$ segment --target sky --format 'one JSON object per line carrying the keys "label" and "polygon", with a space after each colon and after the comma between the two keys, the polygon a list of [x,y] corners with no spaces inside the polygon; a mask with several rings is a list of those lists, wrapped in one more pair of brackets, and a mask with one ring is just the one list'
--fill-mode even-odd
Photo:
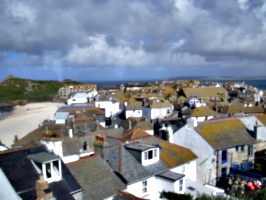
{"label": "sky", "polygon": [[192,76],[266,76],[266,0],[82,0],[78,1],[68,0],[61,1],[55,0],[44,1],[28,0],[0,0],[0,81],[9,75],[22,78],[45,80],[58,80],[69,79],[81,81],[128,80],[159,80],[177,77]]}

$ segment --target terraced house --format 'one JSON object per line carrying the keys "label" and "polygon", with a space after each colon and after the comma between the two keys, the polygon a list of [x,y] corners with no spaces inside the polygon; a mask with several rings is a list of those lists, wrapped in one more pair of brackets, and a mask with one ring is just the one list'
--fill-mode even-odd
{"label": "terraced house", "polygon": [[183,127],[174,133],[173,138],[174,143],[190,149],[198,156],[197,165],[197,181],[207,184],[216,185],[217,181],[222,177],[225,177],[229,174],[231,166],[240,166],[246,163],[254,163],[254,152],[259,146],[258,141],[249,133],[254,131],[255,121],[249,120],[246,118],[226,118],[228,119],[208,121],[198,123],[193,120],[189,121],[186,126]]}
{"label": "terraced house", "polygon": [[116,131],[108,132],[108,136],[101,136],[106,138],[97,142],[99,146],[106,142],[109,151],[102,149],[104,152],[101,153],[99,148],[95,149],[95,152],[99,154],[107,154],[106,159],[118,177],[126,183],[128,192],[138,197],[148,199],[159,199],[160,194],[163,190],[176,192],[179,193],[185,193],[187,185],[186,180],[196,181],[196,155],[191,150],[165,141],[151,135],[140,129],[135,130],[124,132],[114,132]]}

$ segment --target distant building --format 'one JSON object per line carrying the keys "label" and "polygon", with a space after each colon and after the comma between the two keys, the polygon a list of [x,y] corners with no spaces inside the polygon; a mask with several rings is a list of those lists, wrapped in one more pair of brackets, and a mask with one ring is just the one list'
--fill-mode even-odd
{"label": "distant building", "polygon": [[84,92],[92,90],[97,90],[97,85],[95,84],[78,84],[74,85],[66,85],[60,88],[58,92],[58,97],[62,99],[68,99],[70,93],[73,92]]}

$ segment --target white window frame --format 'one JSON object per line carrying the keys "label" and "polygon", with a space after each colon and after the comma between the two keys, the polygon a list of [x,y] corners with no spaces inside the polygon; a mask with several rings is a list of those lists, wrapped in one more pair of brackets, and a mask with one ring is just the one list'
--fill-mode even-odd
{"label": "white window frame", "polygon": [[145,181],[142,181],[142,192],[143,194],[147,194],[148,190],[147,186],[148,184],[147,180],[143,180]]}
{"label": "white window frame", "polygon": [[179,192],[182,192],[183,191],[183,187],[184,181],[185,180],[181,179],[179,181]]}

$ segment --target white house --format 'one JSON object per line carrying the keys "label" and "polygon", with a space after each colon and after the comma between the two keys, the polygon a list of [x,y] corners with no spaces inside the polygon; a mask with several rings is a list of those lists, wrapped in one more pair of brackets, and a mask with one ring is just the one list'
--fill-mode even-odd
{"label": "white house", "polygon": [[56,112],[55,115],[55,123],[58,124],[65,124],[68,118],[69,114],[69,112]]}
{"label": "white house", "polygon": [[116,114],[120,112],[121,112],[120,103],[120,102],[109,100],[102,101],[98,100],[100,101],[95,101],[95,107],[102,108],[106,109],[105,110],[105,116],[108,117],[114,116]]}
{"label": "white house", "polygon": [[185,105],[186,105],[190,108],[201,107],[202,106],[206,106],[206,103],[202,102],[195,97],[191,97],[189,98],[185,101]]}
{"label": "white house", "polygon": [[87,156],[92,155],[94,154],[92,141],[93,141],[94,136],[89,136],[79,137],[73,138],[73,131],[70,127],[70,129],[68,129],[68,137],[63,138],[65,139],[60,139],[44,137],[41,139],[41,143],[44,145],[51,151],[55,154],[61,157],[64,163],[68,163],[76,161],[83,157]]}
{"label": "white house", "polygon": [[246,160],[251,162],[254,160],[253,153],[253,145],[255,142],[254,138],[248,133],[247,128],[239,119],[234,118],[230,118],[225,120],[221,120],[207,121],[199,123],[195,120],[189,119],[186,126],[173,133],[173,143],[191,149],[198,157],[196,162],[197,174],[197,181],[200,183],[215,186],[220,177],[224,177],[228,174],[231,166],[235,160],[239,160],[239,165]]}
{"label": "white house", "polygon": [[142,115],[142,102],[138,101],[134,102],[131,102],[127,104],[126,109],[126,118],[131,117],[141,117]]}
{"label": "white house", "polygon": [[[108,162],[113,169],[121,178],[127,182],[127,192],[128,192],[138,197],[148,199],[160,199],[160,192],[164,191],[171,191],[179,193],[184,193],[186,186],[186,180],[189,179],[196,182],[196,155],[191,150],[168,142],[147,134],[144,138],[143,132],[135,133],[131,136],[138,137],[138,133],[142,136],[140,140],[128,141],[122,144],[114,145],[108,149]],[[108,142],[108,136],[106,141]]]}
{"label": "white house", "polygon": [[166,117],[172,114],[174,110],[174,106],[168,101],[164,99],[155,98],[153,99],[148,100],[144,102],[143,101],[142,111],[142,115],[148,117],[149,119],[153,119],[162,118]]}
{"label": "white house", "polygon": [[67,100],[67,104],[69,105],[77,103],[87,103],[88,101],[87,94],[84,92],[79,92],[81,93],[77,93],[72,97],[71,97]]}

